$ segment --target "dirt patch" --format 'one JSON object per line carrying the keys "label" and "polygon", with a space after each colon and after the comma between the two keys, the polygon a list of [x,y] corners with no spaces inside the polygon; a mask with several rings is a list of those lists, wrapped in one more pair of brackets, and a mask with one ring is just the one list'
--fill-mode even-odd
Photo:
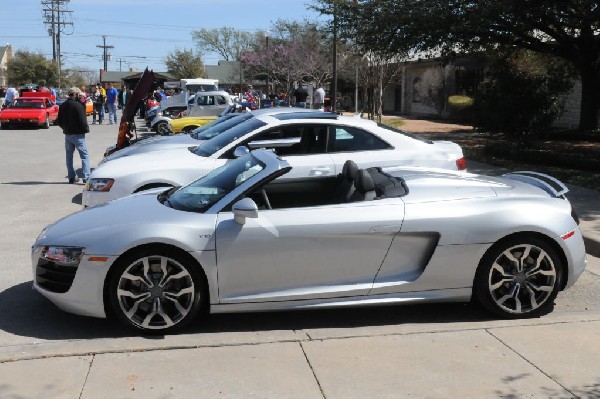
{"label": "dirt patch", "polygon": [[399,120],[402,122],[401,129],[410,133],[457,133],[474,132],[473,126],[454,123],[446,121],[441,121],[418,119],[409,119],[400,117],[388,116],[384,116],[382,120]]}

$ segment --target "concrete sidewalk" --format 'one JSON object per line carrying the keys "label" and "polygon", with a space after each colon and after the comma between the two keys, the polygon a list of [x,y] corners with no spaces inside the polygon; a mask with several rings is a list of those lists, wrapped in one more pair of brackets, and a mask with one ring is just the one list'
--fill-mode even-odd
{"label": "concrete sidewalk", "polygon": [[[600,311],[579,313],[553,313],[538,319],[508,321],[500,320],[430,323],[409,323],[337,328],[312,328],[289,331],[254,331],[196,334],[152,338],[145,337],[112,338],[0,348],[0,397],[14,398],[368,398],[426,397],[431,398],[465,397],[470,398],[513,397],[541,398],[600,397]],[[600,259],[592,258],[588,271],[600,276]]]}

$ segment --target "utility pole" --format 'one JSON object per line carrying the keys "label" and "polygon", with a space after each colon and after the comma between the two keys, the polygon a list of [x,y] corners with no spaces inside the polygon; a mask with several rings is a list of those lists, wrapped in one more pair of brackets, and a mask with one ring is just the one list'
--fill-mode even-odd
{"label": "utility pole", "polygon": [[73,25],[73,22],[67,20],[64,14],[69,15],[72,11],[65,9],[66,6],[71,0],[42,0],[41,3],[43,7],[44,17],[45,21],[44,24],[49,25],[48,32],[51,37],[52,35],[53,57],[53,62],[57,64],[58,81],[58,85],[60,88],[61,66],[60,35],[66,25]]}
{"label": "utility pole", "polygon": [[103,45],[99,45],[95,46],[103,49],[103,61],[104,71],[107,71],[107,66],[109,58],[110,60],[110,55],[107,51],[107,49],[114,48],[114,46],[110,45],[106,45],[106,35],[103,35]]}

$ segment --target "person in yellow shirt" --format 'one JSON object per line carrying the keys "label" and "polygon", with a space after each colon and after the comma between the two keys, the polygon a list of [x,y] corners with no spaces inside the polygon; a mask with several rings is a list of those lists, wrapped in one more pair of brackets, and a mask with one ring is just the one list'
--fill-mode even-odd
{"label": "person in yellow shirt", "polygon": [[104,120],[106,103],[106,90],[103,88],[101,83],[99,81],[96,85],[99,89],[101,94],[102,94],[104,101],[104,103],[102,107],[101,106],[100,114],[101,112],[100,120]]}

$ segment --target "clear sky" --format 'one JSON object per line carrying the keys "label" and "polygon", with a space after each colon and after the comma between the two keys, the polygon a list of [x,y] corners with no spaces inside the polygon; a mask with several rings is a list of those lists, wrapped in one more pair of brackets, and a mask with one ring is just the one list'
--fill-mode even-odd
{"label": "clear sky", "polygon": [[[166,71],[163,61],[166,56],[174,50],[195,50],[191,35],[192,30],[218,28],[226,26],[246,31],[267,30],[273,22],[280,18],[288,20],[316,20],[324,18],[307,7],[313,0],[71,0],[64,8],[71,11],[69,20],[74,24],[64,26],[61,36],[61,52],[63,56],[63,69],[76,67],[85,70],[97,71],[103,67],[102,55],[103,35],[106,35],[106,45],[115,47],[109,50],[111,57],[107,69],[113,71],[127,71],[130,67],[141,71],[147,66],[157,72]],[[0,0],[0,45],[11,44],[14,52],[21,50],[43,53],[48,59],[52,59],[52,40],[44,21],[41,0]],[[204,57],[205,65],[217,65],[217,55],[211,54]]]}

